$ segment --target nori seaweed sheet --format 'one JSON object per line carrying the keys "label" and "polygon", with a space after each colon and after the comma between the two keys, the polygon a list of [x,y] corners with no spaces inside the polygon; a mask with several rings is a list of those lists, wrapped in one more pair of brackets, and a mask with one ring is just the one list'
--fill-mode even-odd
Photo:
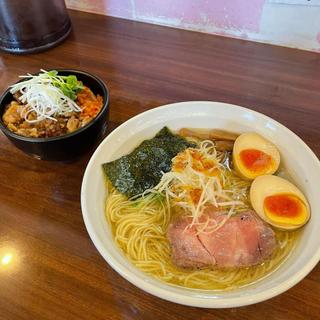
{"label": "nori seaweed sheet", "polygon": [[129,197],[135,196],[140,194],[146,190],[152,188],[158,184],[162,176],[162,172],[167,172],[171,170],[171,160],[180,152],[189,147],[195,147],[195,144],[189,142],[184,138],[174,134],[166,127],[165,127],[159,131],[154,138],[144,141],[135,149],[131,153],[120,158],[114,161],[103,164],[103,169],[106,175],[116,189],[121,193]]}

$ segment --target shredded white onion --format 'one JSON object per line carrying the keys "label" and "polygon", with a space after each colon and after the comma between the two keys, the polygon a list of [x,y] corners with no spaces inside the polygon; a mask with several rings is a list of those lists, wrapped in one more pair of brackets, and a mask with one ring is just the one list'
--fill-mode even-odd
{"label": "shredded white onion", "polygon": [[[229,170],[221,164],[224,155],[217,152],[212,141],[202,141],[198,149],[189,148],[176,156],[173,160],[173,167],[171,171],[163,174],[162,178],[158,185],[153,190],[166,194],[166,200],[170,199],[170,205],[168,202],[168,208],[171,205],[180,207],[185,211],[187,215],[191,215],[192,221],[189,227],[196,225],[198,232],[213,232],[222,226],[231,216],[235,214],[235,208],[238,206],[243,206],[244,202],[239,199],[238,188],[226,187],[225,181],[228,179],[226,174]],[[204,222],[198,219],[204,214],[206,208],[214,207],[222,213],[225,213],[225,217],[219,224],[213,219],[209,218]],[[198,161],[192,157],[192,152],[198,152],[201,156],[202,161],[208,161],[213,165],[207,170],[197,170],[195,163]],[[193,201],[189,191],[198,190],[198,197],[197,201]],[[175,164],[182,159],[183,165],[182,170],[175,170]]]}
{"label": "shredded white onion", "polygon": [[[40,70],[43,72],[36,76],[29,74],[26,76],[19,76],[22,78],[29,78],[29,79],[18,83],[12,86],[10,91],[13,95],[18,92],[22,95],[18,98],[24,105],[21,111],[21,117],[31,124],[46,119],[57,121],[54,116],[59,115],[65,115],[71,112],[80,112],[81,108],[70,98],[63,94],[63,92],[52,84],[52,79],[45,70]],[[36,113],[36,119],[32,120],[28,120],[28,115],[32,112]]]}

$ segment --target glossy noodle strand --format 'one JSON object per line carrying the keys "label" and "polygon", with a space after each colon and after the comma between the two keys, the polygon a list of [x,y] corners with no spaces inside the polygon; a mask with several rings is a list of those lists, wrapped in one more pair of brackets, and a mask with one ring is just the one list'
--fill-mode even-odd
{"label": "glossy noodle strand", "polygon": [[[132,263],[137,267],[148,274],[171,284],[200,289],[217,290],[233,289],[256,281],[262,278],[277,268],[282,261],[287,257],[292,250],[296,242],[297,232],[279,231],[275,230],[277,241],[279,245],[270,258],[260,265],[244,268],[223,269],[213,268],[209,268],[190,270],[179,268],[172,263],[170,246],[166,234],[167,230],[172,214],[168,208],[164,197],[156,194],[149,194],[141,198],[134,200],[129,200],[108,184],[108,194],[106,204],[106,217],[111,226],[115,241]],[[226,175],[225,185],[231,185],[238,190],[241,200],[244,200],[245,191],[248,183],[238,178],[234,179]],[[248,207],[244,204],[243,211]]]}

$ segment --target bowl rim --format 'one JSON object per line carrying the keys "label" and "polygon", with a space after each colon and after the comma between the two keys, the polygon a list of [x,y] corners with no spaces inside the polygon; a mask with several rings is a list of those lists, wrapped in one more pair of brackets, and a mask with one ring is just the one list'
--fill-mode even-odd
{"label": "bowl rim", "polygon": [[[107,250],[96,233],[94,227],[90,221],[90,215],[85,194],[87,188],[89,172],[94,165],[95,159],[106,142],[116,134],[147,113],[150,114],[159,110],[165,110],[174,106],[177,107],[189,104],[215,104],[232,109],[236,109],[253,114],[264,120],[272,121],[276,125],[282,130],[294,136],[299,142],[303,144],[308,155],[320,170],[320,161],[307,144],[301,138],[288,128],[279,122],[264,114],[251,109],[236,105],[222,102],[206,101],[185,101],[160,106],[141,113],[131,118],[124,122],[111,132],[100,144],[92,155],[84,172],[81,189],[81,204],[82,214],[87,231],[93,243],[106,262],[119,274],[128,281],[142,290],[162,299],[184,305],[205,308],[227,308],[245,306],[261,302],[272,298],[288,290],[298,283],[310,273],[320,260],[320,247],[313,254],[306,264],[291,277],[285,281],[265,291],[257,293],[253,297],[243,296],[228,298],[215,299],[215,297],[206,295],[189,296],[182,293],[172,292],[165,287],[174,287],[169,284],[156,279],[149,275],[143,272],[133,265],[133,267],[143,273],[144,277],[139,277],[126,266],[122,265],[116,258],[110,257],[108,248]],[[156,284],[161,282],[162,286]],[[180,287],[183,290],[188,288]],[[193,290],[196,294],[197,289]],[[211,291],[213,294],[218,292]],[[117,251],[121,250],[117,247]]]}
{"label": "bowl rim", "polygon": [[[14,139],[19,140],[26,142],[37,143],[43,143],[47,142],[63,140],[74,136],[84,131],[96,123],[101,117],[105,110],[109,108],[109,103],[110,97],[108,88],[101,78],[86,71],[79,70],[75,69],[68,69],[58,68],[56,69],[50,69],[51,70],[55,70],[59,72],[66,72],[75,75],[80,74],[91,78],[96,81],[101,88],[103,92],[103,99],[105,100],[102,107],[99,112],[94,119],[81,128],[73,132],[58,136],[43,138],[35,138],[19,135],[13,132],[6,127],[2,120],[2,117],[0,117],[0,129],[8,136]],[[8,87],[3,93],[0,98],[0,110],[5,107],[3,104],[4,99],[10,94],[10,87]],[[14,83],[15,84],[23,81],[25,79],[22,79]],[[38,75],[41,71],[37,72],[31,75]]]}

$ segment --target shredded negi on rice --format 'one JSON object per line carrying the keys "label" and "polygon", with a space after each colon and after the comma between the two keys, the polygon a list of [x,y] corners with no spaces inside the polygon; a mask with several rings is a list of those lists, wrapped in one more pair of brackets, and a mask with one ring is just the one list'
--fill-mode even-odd
{"label": "shredded negi on rice", "polygon": [[103,105],[103,100],[100,95],[96,95],[87,87],[73,75],[63,76],[59,75],[56,70],[48,71],[42,70],[39,74],[34,76],[29,74],[20,78],[27,79],[12,86],[10,91],[15,99],[8,104],[2,117],[4,123],[8,129],[17,134],[28,137],[40,138],[60,136],[74,131],[84,126],[97,116]]}

